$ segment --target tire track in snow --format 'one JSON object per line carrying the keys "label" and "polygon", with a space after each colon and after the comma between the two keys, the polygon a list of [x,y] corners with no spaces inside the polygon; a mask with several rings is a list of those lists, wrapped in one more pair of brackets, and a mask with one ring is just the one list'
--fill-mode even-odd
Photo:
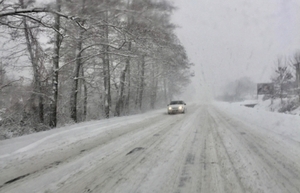
{"label": "tire track in snow", "polygon": [[[121,162],[118,162],[125,167],[115,171],[121,176],[121,179],[114,174],[111,179],[105,183],[98,184],[97,188],[93,189],[92,188],[93,192],[117,192],[128,193],[153,191],[156,192],[166,192],[162,190],[167,182],[170,176],[174,176],[174,171],[170,172],[168,168],[176,165],[169,165],[168,160],[175,160],[169,157],[177,155],[177,152],[185,141],[186,137],[190,131],[183,130],[185,129],[187,124],[191,124],[188,120],[194,120],[195,115],[192,114],[194,111],[196,114],[195,109],[188,109],[191,114],[183,115],[178,115],[182,118],[176,122],[176,123],[163,128],[163,132],[166,132],[162,135],[158,135],[162,138],[154,138],[155,141],[150,140],[145,151],[140,153],[139,157],[134,158],[134,162],[127,165]],[[145,143],[145,141],[141,141],[141,143]],[[162,166],[166,163],[166,167]],[[161,173],[157,176],[157,172]],[[152,179],[154,175],[156,179]],[[120,158],[115,160],[121,160]],[[152,187],[152,190],[148,188]]]}
{"label": "tire track in snow", "polygon": [[[19,180],[22,182],[31,177],[38,176],[51,170],[53,163],[57,162],[66,163],[70,162],[75,159],[82,157],[90,151],[111,141],[130,133],[134,133],[134,132],[147,129],[144,125],[150,125],[154,122],[158,122],[162,121],[166,122],[168,119],[164,120],[160,115],[155,117],[144,121],[129,125],[124,128],[120,128],[118,127],[110,133],[105,133],[105,135],[95,136],[95,137],[82,140],[76,142],[76,143],[68,145],[64,151],[50,151],[35,155],[29,159],[30,161],[24,159],[24,161],[16,159],[17,162],[21,163],[21,165],[17,165],[15,162],[11,163],[11,167],[7,166],[6,165],[7,175],[6,177],[3,172],[1,176],[2,180],[2,184],[5,184],[1,187],[0,192],[6,186],[13,186],[13,184],[4,183],[23,175],[27,176]],[[38,160],[40,161],[33,165],[31,164],[37,161],[34,160]],[[15,166],[23,169],[19,171]],[[7,180],[3,180],[4,176]],[[18,183],[19,181],[14,182]]]}
{"label": "tire track in snow", "polygon": [[[3,188],[0,192],[24,192],[50,192],[95,193],[101,192],[110,193],[145,193],[152,192],[173,193],[220,192],[229,193],[252,192],[273,193],[290,192],[294,193],[299,192],[300,182],[300,151],[299,144],[266,130],[243,123],[219,111],[211,106],[203,106],[191,108],[187,114],[183,115],[162,116],[135,124],[131,124],[124,128],[114,128],[112,132],[72,144],[72,147],[79,147],[83,145],[82,149],[78,149],[70,158],[51,168],[43,170],[18,180]],[[59,153],[53,152],[48,155],[58,155]],[[96,140],[103,139],[102,143]],[[52,177],[56,175],[56,180]],[[73,167],[74,171],[69,170]]]}

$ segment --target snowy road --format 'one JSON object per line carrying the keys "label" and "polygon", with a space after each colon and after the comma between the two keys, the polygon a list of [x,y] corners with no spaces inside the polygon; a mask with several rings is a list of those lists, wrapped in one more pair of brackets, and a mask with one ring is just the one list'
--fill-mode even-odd
{"label": "snowy road", "polygon": [[[134,116],[117,118],[103,121],[85,123],[4,141],[0,141],[0,192],[11,193],[21,192],[26,193],[40,192],[83,193],[108,193],[112,192],[121,193],[145,193],[149,192],[158,193],[191,193],[195,192],[211,193],[226,192],[231,193],[254,192],[279,193],[286,192],[295,193],[300,192],[300,144],[299,137],[292,137],[273,130],[264,124],[252,124],[236,117],[222,108],[210,105],[195,105],[189,107],[188,114],[168,115],[161,110]],[[244,116],[250,115],[246,112]],[[295,121],[299,123],[299,118]]]}

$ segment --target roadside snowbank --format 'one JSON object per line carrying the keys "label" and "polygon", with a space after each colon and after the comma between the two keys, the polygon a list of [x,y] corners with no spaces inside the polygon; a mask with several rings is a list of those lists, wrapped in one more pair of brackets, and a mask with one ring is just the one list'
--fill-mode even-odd
{"label": "roadside snowbank", "polygon": [[221,110],[238,119],[250,125],[251,125],[263,128],[272,132],[274,132],[283,136],[288,137],[299,142],[300,142],[300,116],[294,115],[275,112],[270,112],[263,108],[250,108],[234,103],[219,102],[215,102],[214,105]]}
{"label": "roadside snowbank", "polygon": [[79,141],[91,138],[105,132],[109,133],[112,128],[114,128],[128,125],[129,124],[141,122],[141,121],[155,117],[159,114],[165,114],[164,108],[159,110],[154,110],[146,113],[135,115],[130,116],[118,117],[103,120],[95,121],[84,122],[68,126],[40,132],[5,140],[0,140],[0,158],[9,156],[13,154],[18,154],[32,149],[35,151],[42,149],[60,148]]}
{"label": "roadside snowbank", "polygon": [[257,101],[257,105],[253,108],[259,109],[268,110],[268,111],[285,113],[287,114],[300,115],[300,107],[296,107],[299,106],[298,97],[287,98],[283,98],[282,100],[279,98],[278,98],[271,100],[272,99],[263,100],[263,98],[264,97],[260,96]]}
{"label": "roadside snowbank", "polygon": [[299,115],[300,117],[300,107],[299,100],[298,96],[293,97],[289,98],[284,98],[281,100],[280,98],[272,99],[274,100],[269,99],[263,100],[264,96],[258,96],[258,98],[256,99],[240,101],[241,102],[234,102],[232,103],[238,105],[243,106],[252,107],[259,110],[263,110],[267,111],[284,113],[286,114]]}

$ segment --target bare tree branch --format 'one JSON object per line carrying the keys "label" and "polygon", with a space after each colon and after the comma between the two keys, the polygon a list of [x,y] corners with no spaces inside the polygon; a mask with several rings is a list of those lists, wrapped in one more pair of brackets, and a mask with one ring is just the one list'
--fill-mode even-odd
{"label": "bare tree branch", "polygon": [[0,91],[5,88],[11,86],[12,86],[12,84],[16,82],[21,81],[23,80],[22,76],[20,79],[8,82],[7,84],[1,85],[0,86]]}
{"label": "bare tree branch", "polygon": [[5,11],[0,12],[0,17],[10,16],[13,15],[25,13],[36,13],[51,12],[53,12],[46,8],[29,8],[25,9],[20,9]]}
{"label": "bare tree branch", "polygon": [[32,20],[37,22],[38,23],[39,23],[45,27],[48,28],[52,29],[56,32],[60,34],[62,36],[64,35],[52,26],[46,24],[40,20],[25,14],[16,14],[19,16],[26,17]]}
{"label": "bare tree branch", "polygon": [[[57,11],[49,9],[50,8],[39,8],[36,7],[32,8],[18,9],[6,11],[0,11],[0,18],[3,17],[16,15],[32,13],[50,13],[58,15],[62,17],[73,21],[76,22],[77,25],[86,30],[84,26],[82,25],[81,25],[80,21],[81,19],[77,17],[73,16],[69,16]],[[32,19],[34,18],[27,15],[26,16],[26,17],[30,17]],[[34,20],[36,20],[35,18]]]}

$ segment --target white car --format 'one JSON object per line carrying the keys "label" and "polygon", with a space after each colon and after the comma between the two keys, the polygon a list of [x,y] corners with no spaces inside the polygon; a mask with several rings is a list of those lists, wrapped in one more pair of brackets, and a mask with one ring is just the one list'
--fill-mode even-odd
{"label": "white car", "polygon": [[166,105],[168,106],[167,110],[168,114],[179,113],[185,113],[186,111],[186,103],[183,101],[171,101],[170,104]]}

